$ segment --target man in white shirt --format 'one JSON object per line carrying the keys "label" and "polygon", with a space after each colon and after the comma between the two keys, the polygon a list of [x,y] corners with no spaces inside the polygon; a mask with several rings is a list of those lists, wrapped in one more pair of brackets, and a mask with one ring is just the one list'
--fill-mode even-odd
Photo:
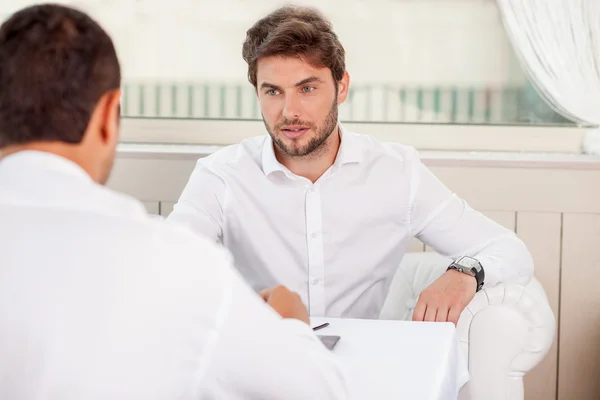
{"label": "man in white shirt", "polygon": [[457,321],[460,313],[482,287],[510,280],[525,282],[532,276],[533,264],[529,252],[516,235],[472,209],[439,181],[420,161],[417,152],[411,147],[380,142],[371,137],[347,131],[338,123],[338,107],[348,96],[349,76],[345,68],[344,50],[329,22],[317,10],[300,7],[283,7],[266,16],[249,29],[243,48],[243,56],[248,65],[248,76],[256,91],[268,135],[249,139],[200,160],[169,219],[223,244],[232,252],[241,273],[256,291],[281,283],[300,293],[312,316],[378,318],[392,279],[411,239],[416,237],[437,251],[456,260],[446,272],[421,294],[414,313],[414,321]]}
{"label": "man in white shirt", "polygon": [[186,230],[149,217],[140,202],[102,187],[110,172],[118,139],[120,69],[113,44],[101,27],[81,12],[55,5],[41,5],[17,12],[0,27],[0,327],[0,399],[78,399],[179,399],[347,399],[345,382],[338,365],[308,325],[308,312],[297,295],[282,287],[272,288],[260,298],[239,277],[226,250]]}

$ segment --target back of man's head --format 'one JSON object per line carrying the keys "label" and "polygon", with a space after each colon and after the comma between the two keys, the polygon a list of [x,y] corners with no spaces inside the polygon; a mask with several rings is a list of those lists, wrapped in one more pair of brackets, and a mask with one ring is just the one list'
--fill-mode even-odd
{"label": "back of man's head", "polygon": [[[0,150],[32,143],[58,143],[76,145],[83,141],[95,113],[100,114],[96,131],[104,130],[110,122],[106,116],[111,107],[115,109],[118,118],[119,89],[121,77],[119,63],[113,43],[105,31],[91,18],[82,12],[63,6],[46,4],[26,8],[14,14],[0,28]],[[104,112],[98,113],[98,109],[103,97],[117,97],[104,104]]]}

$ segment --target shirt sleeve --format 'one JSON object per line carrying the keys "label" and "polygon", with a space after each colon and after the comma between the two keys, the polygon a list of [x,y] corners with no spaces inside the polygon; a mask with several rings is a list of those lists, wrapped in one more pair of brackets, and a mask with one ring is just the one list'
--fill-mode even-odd
{"label": "shirt sleeve", "polygon": [[416,157],[412,160],[410,221],[413,235],[442,255],[456,259],[461,256],[470,256],[479,260],[485,271],[485,286],[491,286],[500,282],[513,281],[525,284],[530,280],[533,273],[533,260],[524,243],[511,231],[476,211],[439,181],[435,175]]}
{"label": "shirt sleeve", "polygon": [[250,289],[232,268],[226,268],[229,286],[222,309],[218,318],[221,322],[215,339],[210,363],[201,390],[201,399],[250,399],[265,400],[288,399],[292,400],[319,399],[347,399],[348,395],[345,379],[341,368],[334,356],[320,341],[309,326],[299,320],[283,319]]}
{"label": "shirt sleeve", "polygon": [[224,181],[207,167],[204,159],[198,160],[198,162],[186,186],[172,212],[167,218],[167,222],[172,223],[189,228],[195,233],[208,238],[212,241],[217,242],[222,242],[226,188]]}

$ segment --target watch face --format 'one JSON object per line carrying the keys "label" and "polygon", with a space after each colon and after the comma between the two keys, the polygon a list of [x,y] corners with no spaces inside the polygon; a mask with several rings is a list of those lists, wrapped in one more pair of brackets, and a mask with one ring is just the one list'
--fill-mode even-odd
{"label": "watch face", "polygon": [[481,265],[476,259],[469,257],[464,256],[459,259],[455,262],[459,265],[463,266],[469,270],[474,269],[477,271],[481,271]]}

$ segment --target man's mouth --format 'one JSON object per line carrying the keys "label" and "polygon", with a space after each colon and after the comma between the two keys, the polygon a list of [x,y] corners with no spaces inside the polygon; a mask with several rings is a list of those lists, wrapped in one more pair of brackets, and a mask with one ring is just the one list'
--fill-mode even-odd
{"label": "man's mouth", "polygon": [[287,126],[289,127],[285,127],[281,128],[281,131],[287,138],[291,139],[295,139],[300,137],[307,132],[310,128],[299,126]]}

